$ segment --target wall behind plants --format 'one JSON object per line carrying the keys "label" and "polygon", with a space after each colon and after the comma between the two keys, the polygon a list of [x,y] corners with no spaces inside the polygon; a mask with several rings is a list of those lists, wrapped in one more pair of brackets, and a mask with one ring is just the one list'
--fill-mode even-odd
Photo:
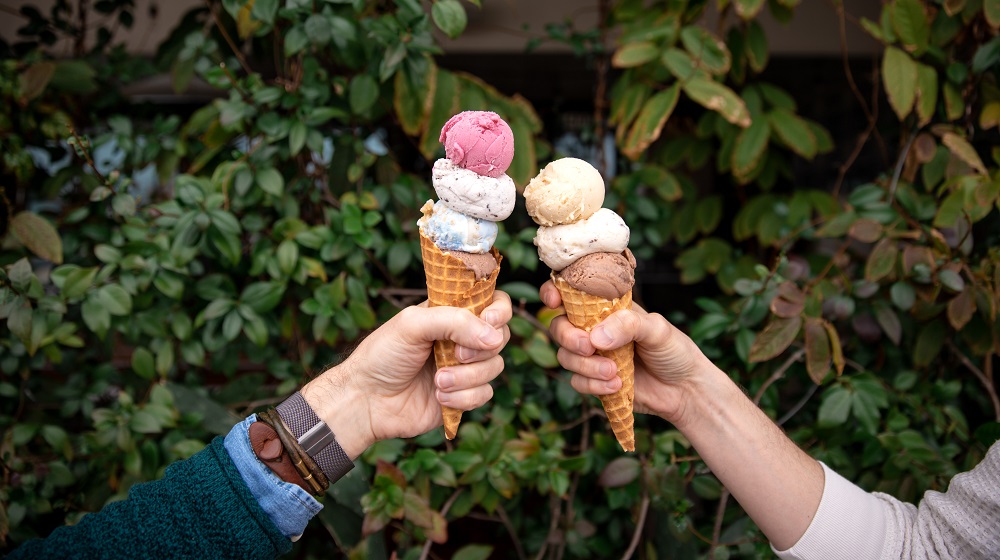
{"label": "wall behind plants", "polygon": [[[553,155],[531,103],[468,74],[439,68],[433,30],[458,36],[476,2],[227,0],[191,11],[151,61],[132,57],[114,43],[111,28],[132,24],[132,1],[107,0],[86,11],[105,31],[85,36],[78,3],[58,2],[49,14],[24,7],[27,23],[17,41],[2,44],[0,138],[5,233],[0,258],[0,425],[4,483],[0,491],[0,535],[7,548],[77,519],[199,449],[243,415],[280,399],[404,305],[421,300],[422,277],[415,228],[418,207],[429,197],[428,164],[441,154],[436,134],[448,116],[465,109],[494,109],[512,125],[518,146],[511,174],[521,186]],[[998,184],[996,141],[1000,16],[989,2],[890,1],[878,21],[851,19],[833,6],[829,25],[859,25],[886,46],[873,91],[856,88],[858,136],[843,152],[842,172],[824,185],[798,185],[792,169],[836,148],[825,128],[800,114],[795,95],[761,79],[769,64],[768,38],[756,20],[766,11],[779,20],[794,17],[795,0],[602,2],[599,29],[550,28],[548,40],[566,41],[595,67],[595,138],[612,132],[621,161],[607,198],[633,228],[632,249],[647,263],[673,255],[683,281],[702,287],[697,313],[671,315],[809,452],[865,487],[912,500],[976,463],[999,432],[1000,406],[993,381],[998,273],[995,245]],[[374,445],[326,499],[326,508],[293,552],[298,557],[552,557],[769,557],[766,542],[677,431],[660,421],[639,418],[636,455],[622,455],[595,401],[577,396],[558,367],[534,288],[544,277],[520,211],[499,238],[510,293],[520,300],[502,379],[491,404],[467,416],[457,441],[445,444],[440,433]],[[219,98],[196,107],[165,107],[128,101],[123,86],[164,71],[180,93],[203,79]],[[885,152],[884,172],[847,183],[853,160],[869,145]],[[54,60],[44,49],[63,34],[74,38],[74,57]],[[717,30],[696,25],[707,9],[721,12]]]}

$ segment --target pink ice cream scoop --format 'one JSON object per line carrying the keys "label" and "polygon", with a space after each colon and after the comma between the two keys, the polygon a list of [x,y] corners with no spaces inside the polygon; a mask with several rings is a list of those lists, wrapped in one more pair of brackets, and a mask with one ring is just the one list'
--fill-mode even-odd
{"label": "pink ice cream scoop", "polygon": [[457,165],[481,175],[497,178],[504,174],[512,162],[514,151],[514,140],[512,131],[508,124],[496,113],[484,111],[466,111],[455,115],[443,126],[439,140],[445,147],[447,158]]}

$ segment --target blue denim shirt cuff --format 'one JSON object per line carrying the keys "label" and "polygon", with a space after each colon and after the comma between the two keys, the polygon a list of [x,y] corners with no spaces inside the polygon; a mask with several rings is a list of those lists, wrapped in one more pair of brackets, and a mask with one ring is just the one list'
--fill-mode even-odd
{"label": "blue denim shirt cuff", "polygon": [[283,535],[295,541],[304,531],[310,519],[322,510],[323,506],[305,490],[294,484],[281,480],[263,463],[257,458],[252,449],[248,432],[250,424],[256,421],[256,415],[252,414],[242,422],[234,426],[224,440],[224,446],[249,489],[260,505]]}

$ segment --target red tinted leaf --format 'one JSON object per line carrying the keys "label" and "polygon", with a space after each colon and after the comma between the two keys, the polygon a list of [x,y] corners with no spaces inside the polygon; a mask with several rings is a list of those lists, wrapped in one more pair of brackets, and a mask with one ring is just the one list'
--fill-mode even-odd
{"label": "red tinted leaf", "polygon": [[388,524],[390,517],[385,512],[381,512],[370,513],[365,515],[362,526],[362,534],[367,537],[381,530]]}
{"label": "red tinted leaf", "polygon": [[933,251],[928,246],[906,245],[903,251],[903,263],[904,271],[908,273],[912,270],[915,265],[920,264],[924,264],[929,268],[933,270],[935,267],[935,260]]}
{"label": "red tinted leaf", "polygon": [[806,299],[805,293],[801,291],[795,283],[787,281],[779,285],[777,292],[779,296],[788,301],[794,303],[804,303]]}
{"label": "red tinted leaf", "polygon": [[829,337],[821,319],[813,318],[808,318],[805,323],[805,343],[807,372],[814,383],[820,385],[830,370],[832,358]]}
{"label": "red tinted leaf", "polygon": [[602,487],[611,488],[623,486],[635,480],[640,473],[641,467],[637,459],[630,457],[619,457],[608,464],[602,472],[599,478],[598,482]]}
{"label": "red tinted leaf", "polygon": [[833,364],[837,375],[838,376],[842,375],[845,365],[845,361],[841,343],[837,329],[829,322],[823,319],[823,325],[827,332],[829,338]]}
{"label": "red tinted leaf", "polygon": [[790,318],[800,316],[805,307],[803,302],[794,303],[782,297],[776,297],[771,301],[770,310],[775,316],[783,318]]}
{"label": "red tinted leaf", "polygon": [[848,232],[850,236],[859,241],[866,243],[873,243],[881,238],[883,232],[883,228],[881,224],[869,218],[863,218],[854,222],[851,226]]}
{"label": "red tinted leaf", "polygon": [[971,319],[977,308],[977,306],[973,292],[973,289],[965,289],[949,302],[947,308],[947,316],[952,327],[957,330],[961,330]]}
{"label": "red tinted leaf", "polygon": [[778,356],[792,343],[798,334],[802,324],[802,320],[800,316],[789,318],[773,318],[763,331],[758,334],[750,350],[750,362],[762,362]]}
{"label": "red tinted leaf", "polygon": [[381,475],[389,478],[398,486],[402,488],[406,488],[406,478],[402,471],[394,465],[381,459],[379,459],[377,463],[376,472],[376,477]]}

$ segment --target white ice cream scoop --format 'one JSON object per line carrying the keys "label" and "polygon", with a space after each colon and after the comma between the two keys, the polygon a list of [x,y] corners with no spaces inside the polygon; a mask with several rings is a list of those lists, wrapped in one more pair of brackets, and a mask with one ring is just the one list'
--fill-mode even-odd
{"label": "white ice cream scoop", "polygon": [[452,209],[472,217],[495,222],[503,220],[510,216],[514,208],[517,192],[513,181],[506,173],[495,178],[478,174],[473,171],[460,167],[447,158],[436,160],[432,170],[432,183],[439,199]]}
{"label": "white ice cream scoop", "polygon": [[630,234],[629,228],[618,214],[609,209],[601,208],[588,218],[568,224],[549,227],[539,227],[534,240],[540,259],[554,271],[560,271],[581,257],[598,252],[621,253],[628,245]]}

